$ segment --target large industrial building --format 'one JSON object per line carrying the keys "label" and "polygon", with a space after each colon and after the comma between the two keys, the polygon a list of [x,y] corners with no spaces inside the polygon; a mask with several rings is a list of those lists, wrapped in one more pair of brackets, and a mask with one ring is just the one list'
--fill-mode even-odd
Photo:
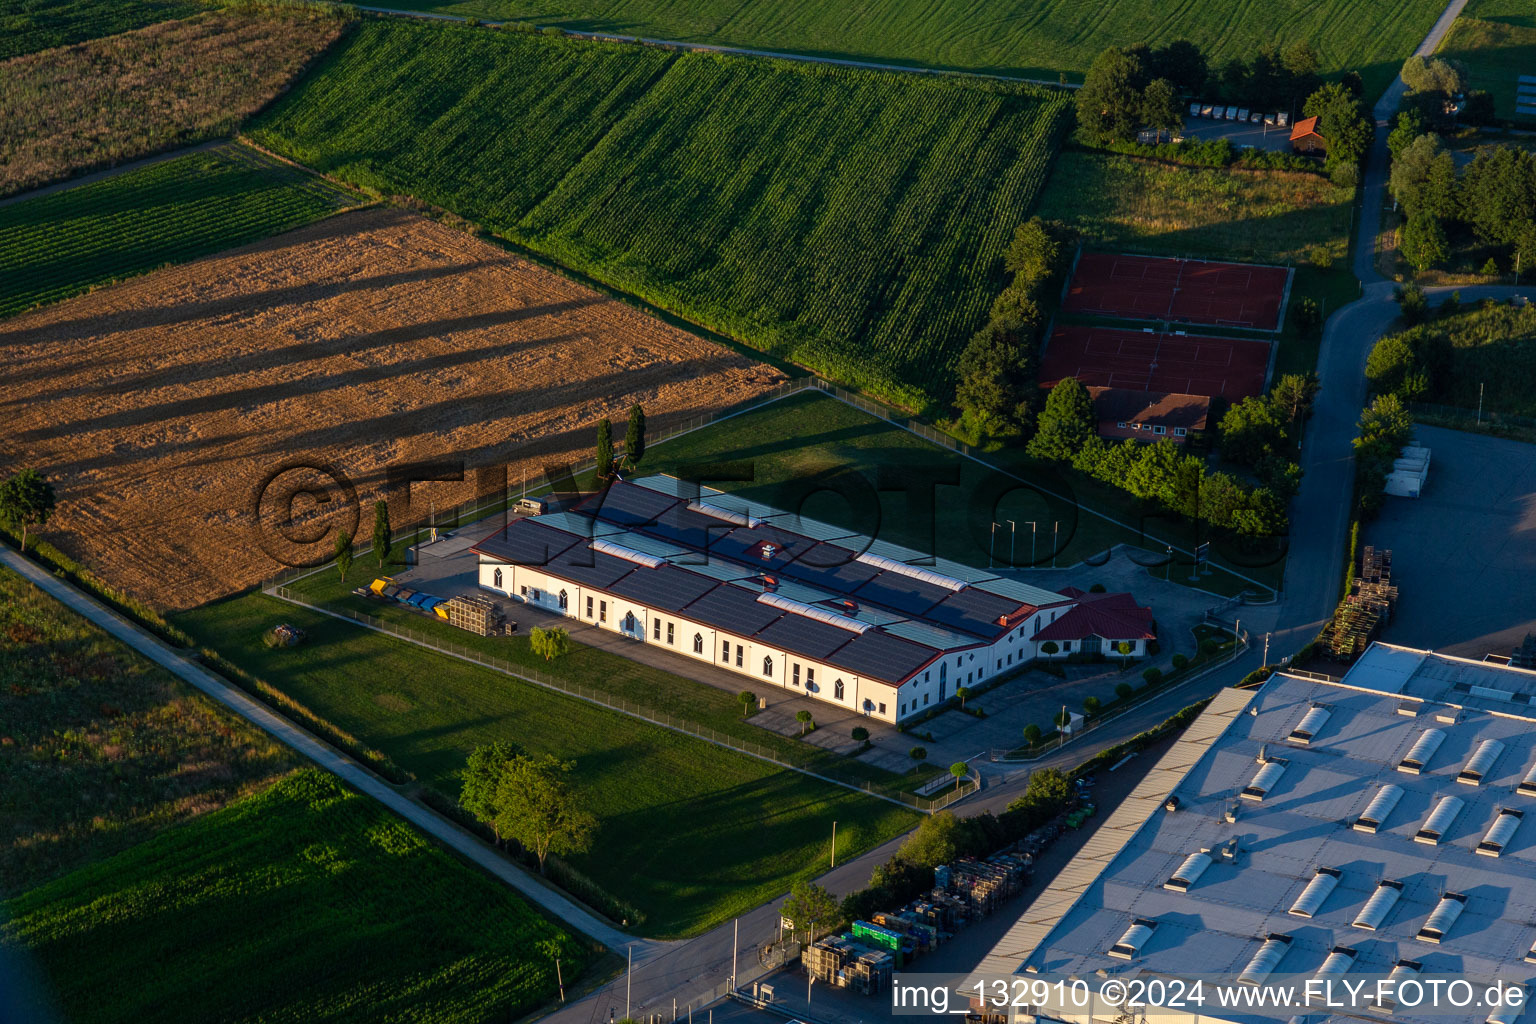
{"label": "large industrial building", "polygon": [[[1530,990],[1536,966],[1536,826],[1522,823],[1536,808],[1536,673],[1376,643],[1339,681],[1279,674],[1256,691],[1224,690],[989,954],[978,970],[1021,977],[1077,977],[1100,985],[1107,979],[1190,979],[1194,973],[1225,976],[1240,988],[1286,978],[1461,978],[1480,986],[1498,982]],[[1454,1014],[1389,999],[1346,1009],[1315,1005],[1150,1012],[1153,1020],[1269,1021],[1481,1021],[1510,1024],[1524,1008],[1477,1008]],[[1015,1008],[1012,1020],[1113,1021],[1122,1011],[1101,1001],[1087,1008],[1073,1001]]]}
{"label": "large industrial building", "polygon": [[1125,594],[1054,592],[881,541],[670,476],[618,482],[567,510],[516,519],[475,545],[481,588],[745,675],[761,683],[808,695],[892,723],[922,712],[967,687],[1016,669],[1038,657],[1065,657],[1081,652],[1140,657],[1154,636],[1151,612]]}

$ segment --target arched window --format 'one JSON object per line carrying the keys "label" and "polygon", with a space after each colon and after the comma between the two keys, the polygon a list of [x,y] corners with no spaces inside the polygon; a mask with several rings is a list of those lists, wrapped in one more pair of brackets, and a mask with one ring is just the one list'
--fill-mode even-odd
{"label": "arched window", "polygon": [[498,589],[503,589],[503,573],[501,568],[496,568],[493,573],[493,584]]}
{"label": "arched window", "polygon": [[939,668],[939,680],[942,685],[947,679],[947,663],[941,662]]}
{"label": "arched window", "polygon": [[568,609],[568,594],[566,590],[562,589],[559,594],[558,599],[560,609],[563,611]]}
{"label": "arched window", "polygon": [[702,654],[704,651],[704,639],[701,633],[696,633],[693,639],[693,650],[695,654]]}
{"label": "arched window", "polygon": [[843,700],[845,695],[845,685],[843,679],[837,678],[834,684],[834,699],[839,700]]}
{"label": "arched window", "polygon": [[763,676],[772,678],[773,674],[773,661],[771,657],[767,657],[765,656],[763,660]]}
{"label": "arched window", "polygon": [[623,624],[624,631],[629,632],[634,632],[636,625],[636,621],[634,613],[630,612],[626,614]]}

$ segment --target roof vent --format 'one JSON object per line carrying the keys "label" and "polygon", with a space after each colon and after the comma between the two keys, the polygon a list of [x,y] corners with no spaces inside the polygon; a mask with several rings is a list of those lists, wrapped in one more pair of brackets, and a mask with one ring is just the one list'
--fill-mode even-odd
{"label": "roof vent", "polygon": [[[1386,991],[1395,994],[1399,985],[1403,982],[1414,978],[1422,971],[1422,964],[1408,959],[1399,959],[1393,967],[1387,980],[1387,984],[1383,987]],[[1379,998],[1371,1001],[1371,1009],[1381,1013],[1393,1013],[1397,1007],[1396,1000],[1383,993]]]}
{"label": "roof vent", "polygon": [[1414,718],[1418,716],[1420,709],[1420,704],[1412,702],[1402,702],[1397,705],[1396,711],[1398,715]]}
{"label": "roof vent", "polygon": [[1480,785],[1504,750],[1504,744],[1497,739],[1489,739],[1482,742],[1469,759],[1457,777],[1457,782],[1475,786]]}
{"label": "roof vent", "polygon": [[1465,804],[1460,797],[1446,796],[1441,798],[1414,837],[1415,842],[1431,845],[1438,845],[1442,840]]}
{"label": "roof vent", "polygon": [[1273,758],[1262,763],[1251,782],[1240,793],[1241,798],[1258,802],[1263,800],[1274,788],[1285,771],[1288,763],[1285,759]]}
{"label": "roof vent", "polygon": [[883,556],[866,553],[855,555],[855,560],[869,565],[875,568],[912,578],[954,591],[966,589],[967,584],[961,580]]}
{"label": "roof vent", "polygon": [[1376,833],[1401,799],[1404,790],[1399,786],[1394,784],[1384,784],[1379,789],[1361,816],[1351,826],[1358,831]]}
{"label": "roof vent", "polygon": [[1107,955],[1119,959],[1130,960],[1139,954],[1151,936],[1156,926],[1156,921],[1137,918],[1122,936],[1119,941],[1107,951]]}
{"label": "roof vent", "polygon": [[1331,716],[1331,709],[1318,704],[1313,704],[1303,717],[1295,729],[1290,733],[1288,738],[1292,742],[1308,746],[1312,740]]}
{"label": "roof vent", "polygon": [[596,539],[591,542],[591,548],[596,551],[653,569],[658,568],[667,564],[667,559],[631,549],[604,539]]}
{"label": "roof vent", "polygon": [[1278,933],[1270,933],[1238,978],[1239,983],[1257,986],[1263,984],[1284,956],[1291,942],[1291,936]]}
{"label": "roof vent", "polygon": [[1435,711],[1434,716],[1436,721],[1443,724],[1452,725],[1456,724],[1460,719],[1460,714],[1459,709],[1448,707],[1442,707]]}
{"label": "roof vent", "polygon": [[1235,823],[1239,816],[1241,806],[1240,801],[1233,801],[1227,808],[1224,814],[1224,820],[1228,823]]}
{"label": "roof vent", "polygon": [[1262,764],[1268,760],[1267,749],[1267,744],[1263,744],[1261,743],[1256,756],[1256,762]]}
{"label": "roof vent", "polygon": [[1209,850],[1202,850],[1188,856],[1163,886],[1166,889],[1185,893],[1213,862]]}
{"label": "roof vent", "polygon": [[1398,765],[1396,770],[1410,774],[1420,774],[1444,741],[1446,735],[1441,730],[1430,728],[1421,733],[1406,757]]}
{"label": "roof vent", "polygon": [[1532,766],[1528,771],[1517,788],[1519,793],[1536,796],[1536,762]]}
{"label": "roof vent", "polygon": [[1507,808],[1501,808],[1497,817],[1488,830],[1484,838],[1475,849],[1478,854],[1494,857],[1499,857],[1514,835],[1523,817],[1523,812]]}
{"label": "roof vent", "polygon": [[1224,845],[1222,849],[1222,859],[1235,865],[1238,859],[1239,853],[1238,839],[1232,836]]}
{"label": "roof vent", "polygon": [[765,541],[760,545],[760,555],[763,560],[767,561],[772,560],[778,548],[773,543]]}
{"label": "roof vent", "polygon": [[1180,805],[1180,798],[1176,795],[1170,795],[1164,803],[1164,810],[1169,813],[1177,811]]}
{"label": "roof vent", "polygon": [[1339,883],[1340,872],[1335,868],[1319,867],[1311,880],[1288,912],[1295,916],[1309,918],[1314,916]]}
{"label": "roof vent", "polygon": [[1416,936],[1420,941],[1437,944],[1441,942],[1445,935],[1464,910],[1467,897],[1462,894],[1447,892],[1442,897]]}
{"label": "roof vent", "polygon": [[1341,946],[1334,946],[1319,969],[1315,977],[1320,979],[1346,973],[1357,957],[1357,951],[1352,948]]}
{"label": "roof vent", "polygon": [[1400,897],[1403,886],[1401,882],[1384,880],[1379,883],[1375,890],[1352,922],[1353,927],[1374,931],[1380,927]]}

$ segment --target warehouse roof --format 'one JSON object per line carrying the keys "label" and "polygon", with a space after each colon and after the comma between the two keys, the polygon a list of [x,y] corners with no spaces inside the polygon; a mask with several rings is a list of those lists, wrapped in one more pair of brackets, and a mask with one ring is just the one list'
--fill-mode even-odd
{"label": "warehouse roof", "polygon": [[[1277,973],[1313,975],[1339,946],[1354,951],[1349,974],[1387,974],[1400,959],[1418,961],[1423,972],[1531,984],[1536,971],[1524,958],[1536,940],[1536,829],[1508,811],[1536,812],[1536,794],[1521,789],[1536,764],[1536,708],[1496,713],[1473,707],[1454,686],[1472,676],[1511,692],[1536,685],[1536,674],[1377,645],[1339,682],[1278,675],[1257,692],[1225,690],[1090,841],[1083,854],[1035,901],[982,965],[985,969],[1073,974],[1103,970],[1176,975],[1194,970],[1237,975],[1250,966],[1270,935],[1287,935]],[[1154,922],[1127,962],[1109,951],[1136,920]],[[1245,1020],[1290,1019],[1290,1011],[1246,1011]],[[1234,837],[1239,851],[1234,862],[1221,854]],[[1401,1006],[1393,1019],[1420,1019]],[[1418,685],[1426,692],[1406,701],[1402,696]],[[1176,811],[1162,809],[1168,797],[1177,797]],[[1211,862],[1190,864],[1204,850]]]}

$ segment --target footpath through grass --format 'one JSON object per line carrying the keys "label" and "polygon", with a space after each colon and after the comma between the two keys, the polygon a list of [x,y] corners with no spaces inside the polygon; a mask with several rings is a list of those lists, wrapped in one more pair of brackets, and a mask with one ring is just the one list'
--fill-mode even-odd
{"label": "footpath through grass", "polygon": [[515,893],[437,847],[383,808],[317,770],[292,771],[301,760],[287,748],[102,633],[15,574],[0,568],[0,943],[25,950],[43,971],[66,1020],[79,1021],[159,1020],[381,1020],[476,1021],[517,1017],[553,999],[557,988],[552,954],[559,953],[568,986],[601,951],[538,914]]}
{"label": "footpath through grass", "polygon": [[1077,80],[1105,46],[1141,43],[1154,46],[1178,39],[1191,39],[1205,51],[1214,67],[1231,58],[1247,59],[1261,46],[1305,39],[1316,46],[1328,75],[1358,68],[1365,74],[1369,95],[1376,96],[1429,30],[1444,5],[1438,0],[1323,0],[1275,0],[1261,5],[1224,0],[1198,8],[1146,0],[1103,0],[1091,4],[1064,0],[1014,0],[1006,4],[983,5],[973,0],[874,0],[854,5],[808,0],[698,0],[685,4],[664,0],[385,0],[385,6],[518,20],[579,30],[779,50],[821,56],[895,62],[1055,79],[1062,71]]}
{"label": "footpath through grass", "polygon": [[[854,855],[913,827],[916,813],[704,742],[258,593],[218,602],[175,617],[176,624],[242,667],[383,752],[449,799],[457,799],[460,771],[473,748],[499,740],[576,761],[573,783],[601,824],[589,853],[569,859],[577,870],[644,917],[630,923],[644,934],[667,937],[695,934],[760,904],[825,867],[833,819],[837,821],[840,858]],[[607,653],[582,648],[556,667],[637,692],[666,676]],[[672,680],[662,693],[683,703],[671,713],[718,720],[731,696],[685,680]],[[309,634],[301,647],[272,650],[261,644],[260,633],[281,622],[293,622]],[[505,657],[528,658],[526,638],[507,641]],[[360,562],[351,586],[368,574]],[[471,638],[460,630],[450,630],[457,643]],[[412,627],[432,625],[416,615]]]}
{"label": "footpath through grass", "polygon": [[946,393],[951,364],[1003,285],[1001,253],[1043,184],[1069,113],[1066,93],[1022,84],[912,75],[536,36],[458,25],[372,18],[363,23],[251,129],[252,136],[271,149],[350,183],[434,203],[582,274],[759,349],[912,407]]}
{"label": "footpath through grass", "polygon": [[357,195],[237,143],[179,157],[107,179],[0,207],[0,317],[66,298],[100,286],[278,234],[361,202]]}
{"label": "footpath through grass", "polygon": [[50,979],[66,1019],[79,1023],[135,1020],[298,1021],[302,1020],[471,1022],[515,1019],[556,997],[556,956],[569,985],[599,951],[538,914],[507,887],[459,861],[380,806],[318,769],[306,769],[232,805],[189,822],[9,901],[0,940],[26,948]]}

